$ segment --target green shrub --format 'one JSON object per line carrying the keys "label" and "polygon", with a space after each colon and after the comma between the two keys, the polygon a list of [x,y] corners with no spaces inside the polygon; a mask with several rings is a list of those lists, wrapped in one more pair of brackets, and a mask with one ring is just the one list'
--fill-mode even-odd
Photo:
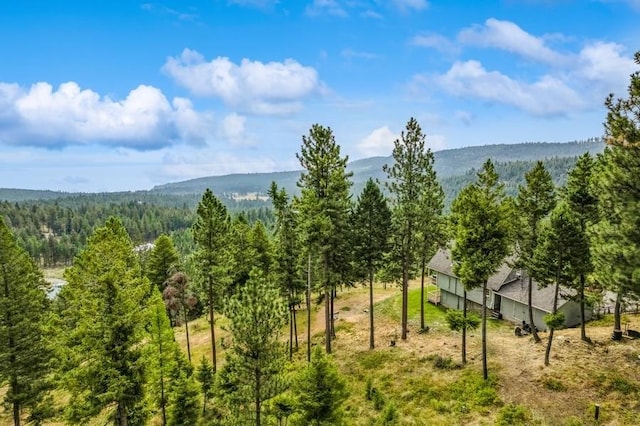
{"label": "green shrub", "polygon": [[558,312],[554,314],[548,314],[544,316],[544,321],[547,326],[551,329],[551,328],[556,329],[561,328],[564,324],[565,320],[565,316],[563,312]]}
{"label": "green shrub", "polygon": [[399,418],[398,414],[397,409],[393,403],[389,403],[385,408],[382,414],[378,423],[380,425],[389,426],[398,424]]}
{"label": "green shrub", "polygon": [[439,355],[431,355],[426,358],[432,361],[434,368],[442,370],[453,370],[461,368],[461,365],[457,363],[450,357],[443,357]]}
{"label": "green shrub", "polygon": [[561,392],[566,391],[566,386],[559,380],[552,377],[547,377],[543,379],[543,384],[545,388],[552,391]]}
{"label": "green shrub", "polygon": [[571,416],[564,420],[563,426],[583,426],[584,423],[583,423],[581,419],[575,416]]}
{"label": "green shrub", "polygon": [[529,423],[531,416],[530,412],[525,406],[512,404],[507,404],[499,411],[496,423],[497,426],[510,426],[525,425]]}

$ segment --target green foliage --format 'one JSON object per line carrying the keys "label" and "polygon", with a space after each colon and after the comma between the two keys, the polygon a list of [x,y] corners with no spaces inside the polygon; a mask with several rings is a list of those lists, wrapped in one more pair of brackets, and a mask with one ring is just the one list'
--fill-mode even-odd
{"label": "green foliage", "polygon": [[464,412],[475,407],[489,407],[499,403],[500,399],[496,390],[497,384],[495,378],[490,375],[488,379],[484,380],[482,375],[479,375],[471,370],[463,370],[460,378],[448,387],[449,398],[456,401],[456,411]]}
{"label": "green foliage", "polygon": [[563,312],[557,312],[555,313],[549,313],[544,316],[544,321],[547,326],[551,329],[556,329],[561,328],[564,324],[566,318]]}
{"label": "green foliage", "polygon": [[197,383],[190,371],[184,364],[184,359],[181,366],[180,362],[177,371],[172,379],[169,397],[170,408],[168,413],[167,426],[182,426],[197,425],[201,410],[200,401],[200,395]]}
{"label": "green foliage", "polygon": [[168,278],[180,269],[180,259],[172,240],[169,236],[163,234],[156,239],[153,248],[149,254],[145,269],[145,274],[151,283],[153,289],[158,289],[161,293],[164,289]]}
{"label": "green foliage", "polygon": [[229,321],[227,328],[233,339],[232,346],[226,354],[226,362],[223,368],[225,394],[224,397],[232,408],[237,410],[245,418],[258,422],[262,414],[262,403],[282,392],[286,385],[283,375],[286,353],[284,345],[280,341],[280,330],[287,321],[287,306],[278,288],[266,278],[260,270],[256,268],[251,273],[249,280],[237,293],[225,301],[224,312]]}
{"label": "green foliage", "polygon": [[41,420],[48,415],[46,393],[50,386],[48,382],[49,362],[51,355],[45,322],[48,316],[49,305],[46,295],[46,284],[41,273],[25,251],[19,247],[8,228],[0,216],[0,386],[8,386],[2,402],[18,412],[18,416],[28,409],[32,420]]}
{"label": "green foliage", "polygon": [[389,402],[386,406],[377,423],[378,425],[385,426],[395,425],[399,424],[399,415],[396,406],[393,402]]}
{"label": "green foliage", "polygon": [[200,363],[197,368],[196,377],[199,383],[200,383],[201,393],[203,396],[203,413],[206,413],[207,403],[209,399],[213,396],[214,377],[211,363],[207,359],[203,354]]}
{"label": "green foliage", "polygon": [[327,354],[326,356],[319,347],[314,347],[311,361],[295,380],[293,384],[293,392],[298,395],[297,408],[301,424],[310,425],[336,425],[342,422],[341,406],[348,396],[345,379],[340,376],[335,366]]}
{"label": "green foliage", "polygon": [[434,368],[441,370],[453,370],[460,369],[461,365],[453,361],[452,357],[444,357],[440,355],[436,354],[437,355],[431,355],[426,358],[431,361],[432,361]]}
{"label": "green foliage", "polygon": [[503,407],[499,411],[496,423],[496,426],[524,426],[530,424],[531,418],[531,414],[528,408],[525,407],[525,406],[513,404],[508,404]]}
{"label": "green foliage", "polygon": [[556,392],[563,392],[567,390],[567,388],[564,383],[560,380],[552,377],[545,377],[542,382],[545,388]]}
{"label": "green foliage", "polygon": [[89,239],[87,246],[75,261],[73,266],[65,271],[65,277],[68,282],[62,289],[58,297],[56,325],[59,331],[56,347],[62,370],[62,382],[71,395],[65,412],[71,422],[83,422],[99,413],[107,407],[115,407],[114,420],[119,424],[138,424],[144,421],[144,410],[140,407],[144,402],[144,367],[142,355],[143,343],[146,339],[147,310],[149,282],[144,278],[130,239],[121,222],[111,217],[103,227],[96,229]]}
{"label": "green foliage", "polygon": [[465,317],[462,311],[451,309],[445,313],[445,319],[450,329],[456,331],[460,331],[465,328],[468,330],[473,330],[477,329],[480,324],[481,320],[479,316],[471,312],[467,313],[467,316]]}

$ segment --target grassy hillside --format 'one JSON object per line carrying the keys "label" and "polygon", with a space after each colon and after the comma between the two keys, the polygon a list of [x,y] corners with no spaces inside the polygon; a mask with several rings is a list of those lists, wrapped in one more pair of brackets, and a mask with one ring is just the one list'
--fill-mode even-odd
{"label": "grassy hillside", "polygon": [[[397,425],[594,425],[594,406],[600,404],[600,425],[636,425],[640,412],[640,340],[616,342],[610,340],[611,326],[609,318],[590,324],[588,331],[595,345],[588,345],[580,341],[578,329],[557,330],[549,368],[544,366],[544,344],[535,344],[531,339],[514,337],[512,324],[491,320],[488,336],[490,381],[482,381],[481,364],[480,331],[472,332],[468,340],[468,366],[460,368],[460,335],[449,330],[444,320],[444,310],[427,305],[427,322],[431,329],[429,333],[419,334],[419,289],[414,286],[410,293],[409,323],[411,332],[407,341],[390,348],[389,341],[399,333],[400,292],[397,288],[376,289],[376,350],[368,351],[368,294],[366,288],[356,288],[340,294],[336,300],[337,324],[337,338],[334,344],[334,359],[347,380],[350,396],[345,405],[345,425],[380,425],[384,416],[396,416]],[[206,321],[202,319],[193,324],[192,343],[197,358],[209,352]],[[322,309],[312,311],[313,345],[323,345]],[[303,322],[299,327],[301,348],[296,361],[301,366],[305,364],[306,327]],[[640,315],[626,317],[632,328],[640,329]],[[366,397],[368,386],[375,388],[377,396],[371,400]],[[178,330],[178,340],[184,345],[184,334]],[[307,317],[303,310],[299,318]],[[540,333],[544,341],[547,333]]]}

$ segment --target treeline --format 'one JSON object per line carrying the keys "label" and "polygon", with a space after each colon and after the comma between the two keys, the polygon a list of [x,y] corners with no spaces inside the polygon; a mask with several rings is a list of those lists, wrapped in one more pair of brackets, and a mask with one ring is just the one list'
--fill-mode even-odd
{"label": "treeline", "polygon": [[[47,267],[70,264],[81,248],[85,246],[88,237],[97,226],[102,225],[107,218],[112,216],[119,217],[135,245],[153,241],[162,234],[172,235],[181,253],[186,254],[192,250],[193,244],[187,234],[194,217],[193,208],[185,203],[178,205],[158,202],[165,197],[154,197],[153,202],[137,200],[121,200],[113,195],[94,194],[90,196],[75,196],[63,199],[16,202],[0,201],[0,215],[14,231],[18,243],[42,266]],[[271,223],[273,219],[270,208],[263,206],[256,209],[248,209],[242,213],[250,224],[260,219],[265,223]]]}

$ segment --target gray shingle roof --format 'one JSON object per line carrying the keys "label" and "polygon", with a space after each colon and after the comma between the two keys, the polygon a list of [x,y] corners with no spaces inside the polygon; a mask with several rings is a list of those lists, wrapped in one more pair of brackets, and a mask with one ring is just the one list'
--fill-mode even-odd
{"label": "gray shingle roof", "polygon": [[[526,305],[528,304],[528,277],[524,274],[522,277],[503,286],[497,293],[503,297],[514,300]],[[553,311],[553,304],[555,289],[555,285],[550,285],[544,288],[538,288],[538,284],[534,279],[533,283],[532,300],[532,305],[536,308],[549,313]],[[565,295],[574,293],[572,291],[561,287],[558,302],[558,309],[568,301]]]}

